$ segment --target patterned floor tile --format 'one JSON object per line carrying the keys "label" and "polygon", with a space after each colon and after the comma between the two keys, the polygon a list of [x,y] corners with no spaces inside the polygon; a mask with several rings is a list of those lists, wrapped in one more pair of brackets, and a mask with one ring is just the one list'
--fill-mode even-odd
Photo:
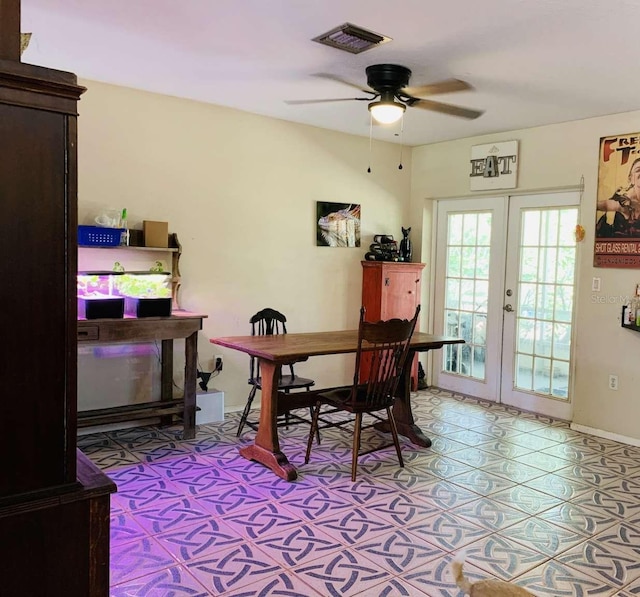
{"label": "patterned floor tile", "polygon": [[191,451],[189,447],[174,441],[161,440],[159,441],[146,443],[142,446],[128,447],[141,461],[151,463],[166,461],[178,461],[191,454]]}
{"label": "patterned floor tile", "polygon": [[337,494],[345,498],[358,505],[364,505],[373,504],[384,501],[397,494],[397,490],[387,485],[380,481],[375,477],[372,478],[358,479],[354,482],[338,483],[332,486],[332,490]]}
{"label": "patterned floor tile", "polygon": [[637,496],[631,495],[623,491],[615,490],[607,491],[598,489],[591,492],[585,493],[572,500],[572,504],[583,506],[613,515],[618,518],[630,517],[640,514],[640,502]]}
{"label": "patterned floor tile", "polygon": [[570,464],[567,460],[554,456],[540,452],[534,452],[525,455],[514,457],[515,461],[535,467],[548,472],[556,472],[568,466]]}
{"label": "patterned floor tile", "polygon": [[132,448],[139,449],[150,443],[155,443],[164,441],[168,442],[173,439],[171,435],[167,435],[163,431],[156,427],[135,427],[112,431],[108,433],[109,437],[124,447],[128,449]]}
{"label": "patterned floor tile", "polygon": [[634,558],[634,556],[640,560],[640,529],[623,522],[611,527],[599,534],[594,536],[593,540],[597,542],[619,550]]}
{"label": "patterned floor tile", "polygon": [[590,448],[569,443],[558,443],[541,451],[542,453],[547,454],[577,463],[581,463],[590,458],[593,458],[596,453]]}
{"label": "patterned floor tile", "polygon": [[551,523],[582,534],[588,536],[597,534],[619,522],[618,518],[604,511],[595,510],[572,503],[563,503],[537,515],[537,518],[545,520]]}
{"label": "patterned floor tile", "polygon": [[525,433],[518,435],[514,435],[505,439],[507,441],[521,447],[536,451],[540,451],[553,446],[558,445],[556,441],[536,435],[532,433]]}
{"label": "patterned floor tile", "polygon": [[303,523],[301,517],[286,510],[271,502],[268,502],[247,510],[245,510],[224,518],[225,522],[240,534],[252,540],[263,538],[278,533],[282,533],[294,527],[299,526]]}
{"label": "patterned floor tile", "polygon": [[389,532],[393,530],[393,525],[364,508],[357,507],[352,510],[340,514],[340,515],[324,518],[316,522],[315,526],[339,541],[346,545],[353,545],[362,541],[367,540],[379,534]]}
{"label": "patterned floor tile", "polygon": [[577,544],[586,540],[585,536],[575,531],[563,528],[537,517],[532,517],[524,520],[509,527],[502,533],[510,539],[516,541],[550,557],[554,557]]}
{"label": "patterned floor tile", "polygon": [[406,528],[408,532],[438,546],[447,551],[454,551],[488,535],[491,531],[455,515],[454,511],[440,512]]}
{"label": "patterned floor tile", "polygon": [[597,470],[581,464],[571,464],[570,466],[560,470],[553,474],[572,480],[582,481],[594,487],[601,488],[612,483],[622,478],[621,476],[614,472],[603,470]]}
{"label": "patterned floor tile", "polygon": [[157,572],[165,568],[173,566],[177,563],[167,551],[166,552],[154,538],[146,537],[139,540],[111,547],[110,568],[111,573],[110,578],[111,583],[115,585]]}
{"label": "patterned floor tile", "polygon": [[77,439],[77,447],[86,455],[92,455],[103,450],[119,450],[121,447],[113,438],[106,434],[102,433],[92,433],[94,434],[79,435]]}
{"label": "patterned floor tile", "polygon": [[305,491],[299,492],[283,497],[278,501],[278,505],[292,513],[298,519],[312,521],[317,520],[330,515],[335,515],[343,511],[353,509],[353,502],[346,499],[325,488],[321,487]]}
{"label": "patterned floor tile", "polygon": [[419,566],[424,566],[427,562],[445,555],[444,551],[433,544],[397,528],[391,533],[379,535],[354,547],[354,551],[362,555],[395,575],[408,572]]}
{"label": "patterned floor tile", "polygon": [[248,586],[244,588],[236,590],[232,590],[224,593],[224,597],[270,597],[274,596],[283,597],[318,597],[320,594],[315,591],[294,574],[286,571],[283,571],[276,575],[255,580]]}
{"label": "patterned floor tile", "polygon": [[487,498],[481,498],[458,507],[454,511],[455,515],[465,518],[473,523],[493,531],[498,531],[525,519],[530,515]]}
{"label": "patterned floor tile", "polygon": [[[118,485],[119,492],[112,497],[112,594],[157,597],[189,595],[243,597],[259,595],[360,596],[461,597],[449,573],[450,552],[473,549],[484,558],[481,571],[469,558],[464,570],[472,580],[500,575],[528,588],[539,597],[640,596],[640,575],[635,571],[640,541],[640,449],[572,431],[567,423],[445,391],[432,389],[412,394],[415,422],[433,438],[432,448],[422,449],[401,438],[406,468],[400,468],[391,449],[360,456],[356,483],[350,481],[351,436],[334,430],[323,430],[321,446],[314,445],[311,463],[304,465],[307,431],[302,425],[281,431],[281,447],[300,473],[295,483],[284,482],[265,467],[239,456],[238,449],[254,441],[254,431],[235,438],[240,413],[226,413],[225,421],[198,427],[195,439],[182,440],[182,426],[138,428],[84,435],[78,442]],[[364,444],[389,440],[384,434],[366,432]],[[529,558],[570,558],[570,564],[552,560],[539,564]],[[579,550],[591,541],[590,560]]]}
{"label": "patterned floor tile", "polygon": [[285,568],[291,568],[308,563],[325,555],[343,549],[344,545],[321,530],[316,526],[309,524],[304,524],[288,531],[255,541],[256,547],[268,554],[270,558],[278,562]]}
{"label": "patterned floor tile", "polygon": [[635,554],[631,555],[608,545],[594,540],[588,540],[561,554],[556,560],[560,563],[570,566],[614,587],[621,588],[631,582],[640,579],[640,562]]}
{"label": "patterned floor tile", "polygon": [[179,561],[186,562],[201,559],[213,552],[217,552],[221,549],[244,542],[245,538],[240,535],[221,520],[212,518],[208,519],[157,535],[158,542]]}
{"label": "patterned floor tile", "polygon": [[540,469],[508,459],[496,458],[494,455],[493,462],[481,467],[486,472],[509,479],[515,483],[523,483],[547,473]]}
{"label": "patterned floor tile", "polygon": [[462,462],[467,465],[474,467],[483,467],[495,462],[495,456],[489,452],[486,452],[475,447],[464,447],[466,448],[449,453],[449,457],[455,460]]}
{"label": "patterned floor tile", "polygon": [[193,523],[205,521],[213,517],[211,512],[195,499],[183,496],[176,500],[163,500],[157,503],[152,507],[138,510],[135,515],[138,523],[150,534],[156,534],[176,529]]}
{"label": "patterned floor tile", "polygon": [[640,595],[640,580],[631,583],[624,588],[624,593],[620,593],[620,595],[624,595],[624,597],[628,597]]}
{"label": "patterned floor tile", "polygon": [[492,576],[505,580],[510,580],[539,565],[548,560],[549,556],[503,536],[493,534],[465,546],[466,561],[484,570]]}
{"label": "patterned floor tile", "polygon": [[140,459],[136,456],[124,448],[119,447],[112,449],[103,449],[95,451],[89,454],[93,463],[99,468],[108,473],[113,470],[121,469],[132,465],[136,465],[140,463]]}
{"label": "patterned floor tile", "polygon": [[532,515],[537,514],[560,504],[563,500],[542,492],[523,485],[517,485],[513,487],[490,495],[491,499],[508,505]]}
{"label": "patterned floor tile", "polygon": [[215,515],[229,515],[249,509],[260,507],[269,502],[265,495],[249,487],[238,483],[233,485],[206,495],[199,495],[194,498]]}
{"label": "patterned floor tile", "polygon": [[450,457],[437,454],[433,454],[430,456],[413,462],[406,466],[407,470],[415,471],[421,474],[428,473],[448,480],[452,476],[473,470],[473,467],[463,463]]}
{"label": "patterned floor tile", "polygon": [[383,502],[368,505],[363,508],[368,511],[398,527],[404,527],[410,524],[416,523],[439,511],[439,508],[430,500],[423,498],[420,493],[406,492],[400,492],[390,496]]}
{"label": "patterned floor tile", "polygon": [[392,575],[378,565],[351,549],[345,549],[330,554],[294,569],[294,573],[323,596],[339,597],[351,597],[360,593],[367,595],[374,591],[377,586],[392,579]]}
{"label": "patterned floor tile", "polygon": [[446,434],[447,437],[453,440],[464,444],[468,446],[478,446],[491,440],[491,436],[469,429],[462,429],[462,430],[449,433]]}
{"label": "patterned floor tile", "polygon": [[587,483],[575,479],[571,479],[557,474],[550,473],[523,483],[524,486],[553,496],[565,501],[571,500],[577,496],[593,490],[593,486]]}
{"label": "patterned floor tile", "polygon": [[[418,589],[425,592],[431,597],[460,597],[462,592],[455,584],[451,570],[451,560],[453,559],[451,555],[447,555],[431,561],[424,566],[403,575],[404,580]],[[464,573],[468,580],[472,582],[490,577],[487,573],[468,563],[464,565]]]}
{"label": "patterned floor tile", "polygon": [[426,594],[419,590],[414,586],[405,581],[402,577],[396,577],[385,581],[371,588],[366,589],[362,592],[358,593],[358,597],[430,597]]}
{"label": "patterned floor tile", "polygon": [[480,469],[475,469],[468,472],[453,476],[449,480],[453,483],[468,489],[480,495],[485,496],[501,491],[510,489],[514,487],[515,483],[504,478]]}
{"label": "patterned floor tile", "polygon": [[431,439],[432,443],[431,447],[429,448],[431,452],[441,454],[446,454],[448,455],[458,450],[465,449],[470,447],[462,443],[455,441],[445,436],[427,434],[430,439]]}
{"label": "patterned floor tile", "polygon": [[211,595],[184,567],[174,566],[140,578],[111,587],[110,597],[207,597]]}
{"label": "patterned floor tile", "polygon": [[503,439],[490,439],[490,440],[477,446],[478,448],[492,453],[503,458],[509,459],[513,459],[517,457],[531,454],[531,449],[516,445]]}
{"label": "patterned floor tile", "polygon": [[612,597],[617,592],[612,586],[600,579],[595,578],[569,566],[560,563],[554,560],[550,560],[542,565],[524,574],[517,579],[518,584],[539,597]]}
{"label": "patterned floor tile", "polygon": [[419,497],[425,501],[434,505],[443,510],[456,509],[478,498],[478,494],[453,483],[444,480],[440,480],[435,483],[417,487],[411,490],[412,495]]}
{"label": "patterned floor tile", "polygon": [[110,536],[111,546],[115,547],[121,544],[142,539],[147,534],[133,515],[124,511],[115,513],[112,511],[110,519]]}
{"label": "patterned floor tile", "polygon": [[245,543],[217,551],[213,554],[200,560],[190,562],[186,565],[189,572],[198,579],[201,584],[215,596],[229,591],[237,591],[242,588],[259,583],[282,573],[279,565],[250,543]]}

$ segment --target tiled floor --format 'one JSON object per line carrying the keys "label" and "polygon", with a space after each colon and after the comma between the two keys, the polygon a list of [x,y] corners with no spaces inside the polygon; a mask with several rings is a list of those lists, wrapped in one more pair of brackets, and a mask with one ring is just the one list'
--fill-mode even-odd
{"label": "tiled floor", "polygon": [[[325,431],[307,466],[303,461],[308,426],[296,426],[281,434],[282,449],[299,470],[299,480],[286,483],[261,466],[238,456],[238,446],[254,437],[250,429],[236,441],[237,416],[228,414],[226,422],[201,427],[195,440],[181,441],[179,428],[139,428],[79,437],[79,446],[117,483],[119,491],[112,499],[111,596],[227,596],[460,596],[448,573],[451,556],[465,548],[467,560],[465,570],[472,579],[491,577],[513,580],[539,596],[640,596],[640,449],[570,431],[566,424],[495,405],[432,390],[420,392],[413,400],[415,420],[433,440],[432,449],[417,449],[404,440],[405,469],[399,469],[393,448],[362,457],[356,484],[350,481],[350,436],[333,429]],[[371,429],[363,434],[365,442],[387,441]]]}

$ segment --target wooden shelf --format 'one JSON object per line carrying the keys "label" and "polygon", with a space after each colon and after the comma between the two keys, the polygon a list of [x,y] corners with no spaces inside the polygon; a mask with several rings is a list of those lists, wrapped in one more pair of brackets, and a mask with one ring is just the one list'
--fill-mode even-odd
{"label": "wooden shelf", "polygon": [[640,332],[640,326],[634,324],[630,324],[624,323],[624,322],[626,318],[626,311],[628,307],[625,304],[622,308],[621,327],[632,330],[638,332]]}
{"label": "wooden shelf", "polygon": [[176,253],[180,250],[176,247],[156,247],[134,246],[129,245],[107,246],[95,246],[79,245],[77,249],[89,249],[112,250],[127,250],[161,252],[169,252]]}

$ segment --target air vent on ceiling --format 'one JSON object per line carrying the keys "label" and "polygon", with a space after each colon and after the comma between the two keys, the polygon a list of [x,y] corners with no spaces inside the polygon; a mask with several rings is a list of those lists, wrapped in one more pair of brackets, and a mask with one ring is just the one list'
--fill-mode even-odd
{"label": "air vent on ceiling", "polygon": [[352,53],[357,54],[392,40],[389,38],[348,23],[344,24],[335,28],[328,32],[314,38],[312,40],[326,45]]}

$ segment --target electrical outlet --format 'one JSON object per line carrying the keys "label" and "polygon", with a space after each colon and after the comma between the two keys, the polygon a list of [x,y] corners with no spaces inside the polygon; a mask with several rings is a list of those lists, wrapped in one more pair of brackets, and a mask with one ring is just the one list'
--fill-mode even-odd
{"label": "electrical outlet", "polygon": [[221,355],[215,355],[214,358],[214,370],[219,372],[223,370],[223,356]]}
{"label": "electrical outlet", "polygon": [[616,375],[611,374],[610,376],[609,374],[609,389],[614,390],[618,390],[618,376]]}

